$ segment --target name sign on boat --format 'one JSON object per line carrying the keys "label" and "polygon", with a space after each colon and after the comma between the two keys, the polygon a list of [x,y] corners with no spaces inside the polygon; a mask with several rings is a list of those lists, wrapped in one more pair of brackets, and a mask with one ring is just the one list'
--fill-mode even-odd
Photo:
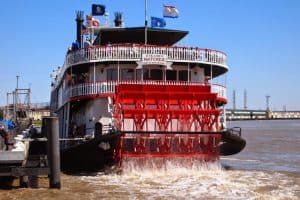
{"label": "name sign on boat", "polygon": [[142,61],[145,66],[145,64],[152,65],[165,65],[166,67],[167,63],[167,55],[163,54],[142,54]]}

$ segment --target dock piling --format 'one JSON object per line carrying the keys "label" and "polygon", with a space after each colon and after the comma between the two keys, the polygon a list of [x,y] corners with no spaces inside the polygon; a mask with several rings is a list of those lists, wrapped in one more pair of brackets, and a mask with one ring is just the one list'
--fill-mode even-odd
{"label": "dock piling", "polygon": [[28,188],[29,187],[29,183],[28,176],[20,176],[19,179],[20,183],[19,184],[21,188]]}
{"label": "dock piling", "polygon": [[48,142],[47,146],[49,166],[50,170],[49,185],[50,188],[55,188],[59,189],[61,188],[60,175],[60,162],[59,141],[59,135],[58,118],[56,117],[45,117],[43,118],[43,122],[44,128],[43,129],[45,132],[46,137],[47,135]]}

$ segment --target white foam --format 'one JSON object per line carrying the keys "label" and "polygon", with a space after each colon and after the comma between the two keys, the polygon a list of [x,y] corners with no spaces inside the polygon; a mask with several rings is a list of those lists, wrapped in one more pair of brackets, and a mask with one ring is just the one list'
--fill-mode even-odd
{"label": "white foam", "polygon": [[[229,171],[222,169],[220,163],[216,162],[215,163],[195,162],[194,165],[190,165],[183,167],[183,162],[177,163],[173,161],[167,161],[165,167],[159,168],[149,161],[148,166],[144,168],[135,164],[132,160],[129,162],[125,163],[123,175],[112,174],[108,175],[99,174],[98,176],[88,176],[82,177],[82,180],[94,187],[104,189],[98,192],[104,195],[112,195],[112,188],[116,193],[111,197],[121,197],[125,199],[216,199],[285,199],[297,199],[297,191],[300,191],[300,186],[296,184],[285,174],[271,172],[257,171],[241,171],[239,170]],[[154,168],[150,168],[151,164]]]}

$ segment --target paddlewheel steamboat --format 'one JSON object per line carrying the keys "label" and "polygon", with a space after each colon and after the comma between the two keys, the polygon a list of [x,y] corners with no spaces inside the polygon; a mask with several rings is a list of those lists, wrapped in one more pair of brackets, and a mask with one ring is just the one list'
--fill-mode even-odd
{"label": "paddlewheel steamboat", "polygon": [[[187,31],[145,27],[123,27],[121,13],[116,13],[115,26],[108,26],[90,27],[88,39],[82,40],[83,12],[77,12],[77,42],[67,53],[64,65],[54,72],[52,85],[51,102],[52,113],[59,117],[62,159],[62,169],[86,170],[102,168],[106,165],[121,165],[124,160],[132,158],[196,158],[205,161],[213,161],[219,159],[219,155],[227,155],[239,152],[245,146],[245,142],[240,136],[240,131],[236,134],[226,128],[224,107],[227,102],[225,85],[214,84],[214,79],[223,75],[228,71],[227,58],[226,54],[218,50],[205,48],[176,46],[178,42],[187,35]],[[147,36],[147,41],[145,45],[145,32]]]}

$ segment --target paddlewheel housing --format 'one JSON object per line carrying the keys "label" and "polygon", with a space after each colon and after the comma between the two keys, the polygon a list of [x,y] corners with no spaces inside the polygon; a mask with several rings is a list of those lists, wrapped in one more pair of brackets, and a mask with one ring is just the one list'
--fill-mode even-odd
{"label": "paddlewheel housing", "polygon": [[217,94],[211,92],[211,87],[209,84],[197,85],[168,85],[146,84],[118,84],[116,87],[116,93],[114,101],[114,114],[115,124],[122,134],[117,152],[117,156],[120,161],[127,158],[134,157],[196,157],[205,160],[214,160],[218,159],[219,153],[218,145],[221,140],[219,118],[221,110],[217,109],[218,101]]}

